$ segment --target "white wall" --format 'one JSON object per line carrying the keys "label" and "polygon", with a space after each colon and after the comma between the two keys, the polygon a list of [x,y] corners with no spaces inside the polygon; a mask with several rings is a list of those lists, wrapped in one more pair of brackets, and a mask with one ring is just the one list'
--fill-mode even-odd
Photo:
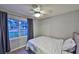
{"label": "white wall", "polygon": [[40,28],[39,33],[40,35],[44,35],[53,37],[62,38],[67,38],[72,36],[73,32],[79,32],[79,11],[76,11],[72,12],[64,14],[57,16],[51,17],[44,20],[40,21]]}
{"label": "white wall", "polygon": [[39,29],[39,21],[37,20],[33,20],[33,28],[34,26],[33,31],[34,31],[33,34],[34,32],[34,37],[38,37],[39,35],[39,31],[38,33]]}

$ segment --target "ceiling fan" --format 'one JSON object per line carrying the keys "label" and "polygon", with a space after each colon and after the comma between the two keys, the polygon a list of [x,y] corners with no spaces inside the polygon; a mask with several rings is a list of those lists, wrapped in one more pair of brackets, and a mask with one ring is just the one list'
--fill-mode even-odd
{"label": "ceiling fan", "polygon": [[32,6],[31,13],[34,15],[32,16],[39,17],[43,15],[46,15],[47,14],[46,10],[42,10],[41,6],[42,7],[41,5],[33,4]]}

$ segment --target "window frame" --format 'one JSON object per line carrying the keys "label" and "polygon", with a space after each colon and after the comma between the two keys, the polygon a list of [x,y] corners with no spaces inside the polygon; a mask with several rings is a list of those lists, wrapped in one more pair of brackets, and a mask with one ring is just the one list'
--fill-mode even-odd
{"label": "window frame", "polygon": [[[13,18],[9,18],[7,19],[17,20],[18,22],[18,37],[14,37],[10,38],[9,36],[9,40],[13,40],[16,39],[23,37],[27,37],[27,35],[24,36],[24,34],[22,37],[20,32],[20,30],[21,32],[20,27],[19,21],[27,21],[27,27],[28,25],[27,17],[25,20]],[[8,32],[9,34],[9,30],[8,28]],[[28,32],[28,29],[27,30]]]}

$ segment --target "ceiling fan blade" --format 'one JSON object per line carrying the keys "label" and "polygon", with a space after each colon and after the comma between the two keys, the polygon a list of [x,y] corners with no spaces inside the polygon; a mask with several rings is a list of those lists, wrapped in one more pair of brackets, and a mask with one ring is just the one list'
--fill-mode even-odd
{"label": "ceiling fan blade", "polygon": [[40,12],[40,13],[45,15],[49,13],[48,12],[44,10],[43,10],[41,11]]}
{"label": "ceiling fan blade", "polygon": [[40,5],[34,4],[32,6],[33,11],[39,12],[40,10]]}
{"label": "ceiling fan blade", "polygon": [[32,10],[35,10],[33,11],[40,12],[40,7],[38,7]]}
{"label": "ceiling fan blade", "polygon": [[39,11],[43,14],[49,14],[53,12],[54,11],[48,10],[41,10],[43,11]]}

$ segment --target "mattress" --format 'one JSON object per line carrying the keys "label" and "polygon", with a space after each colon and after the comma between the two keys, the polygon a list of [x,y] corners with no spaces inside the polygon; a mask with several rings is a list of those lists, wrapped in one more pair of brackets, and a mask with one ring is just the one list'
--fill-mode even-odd
{"label": "mattress", "polygon": [[35,38],[28,41],[27,45],[30,49],[36,53],[41,54],[61,54],[62,53],[61,49],[62,51],[63,40],[61,39],[57,39],[48,37],[40,36],[42,37]]}

